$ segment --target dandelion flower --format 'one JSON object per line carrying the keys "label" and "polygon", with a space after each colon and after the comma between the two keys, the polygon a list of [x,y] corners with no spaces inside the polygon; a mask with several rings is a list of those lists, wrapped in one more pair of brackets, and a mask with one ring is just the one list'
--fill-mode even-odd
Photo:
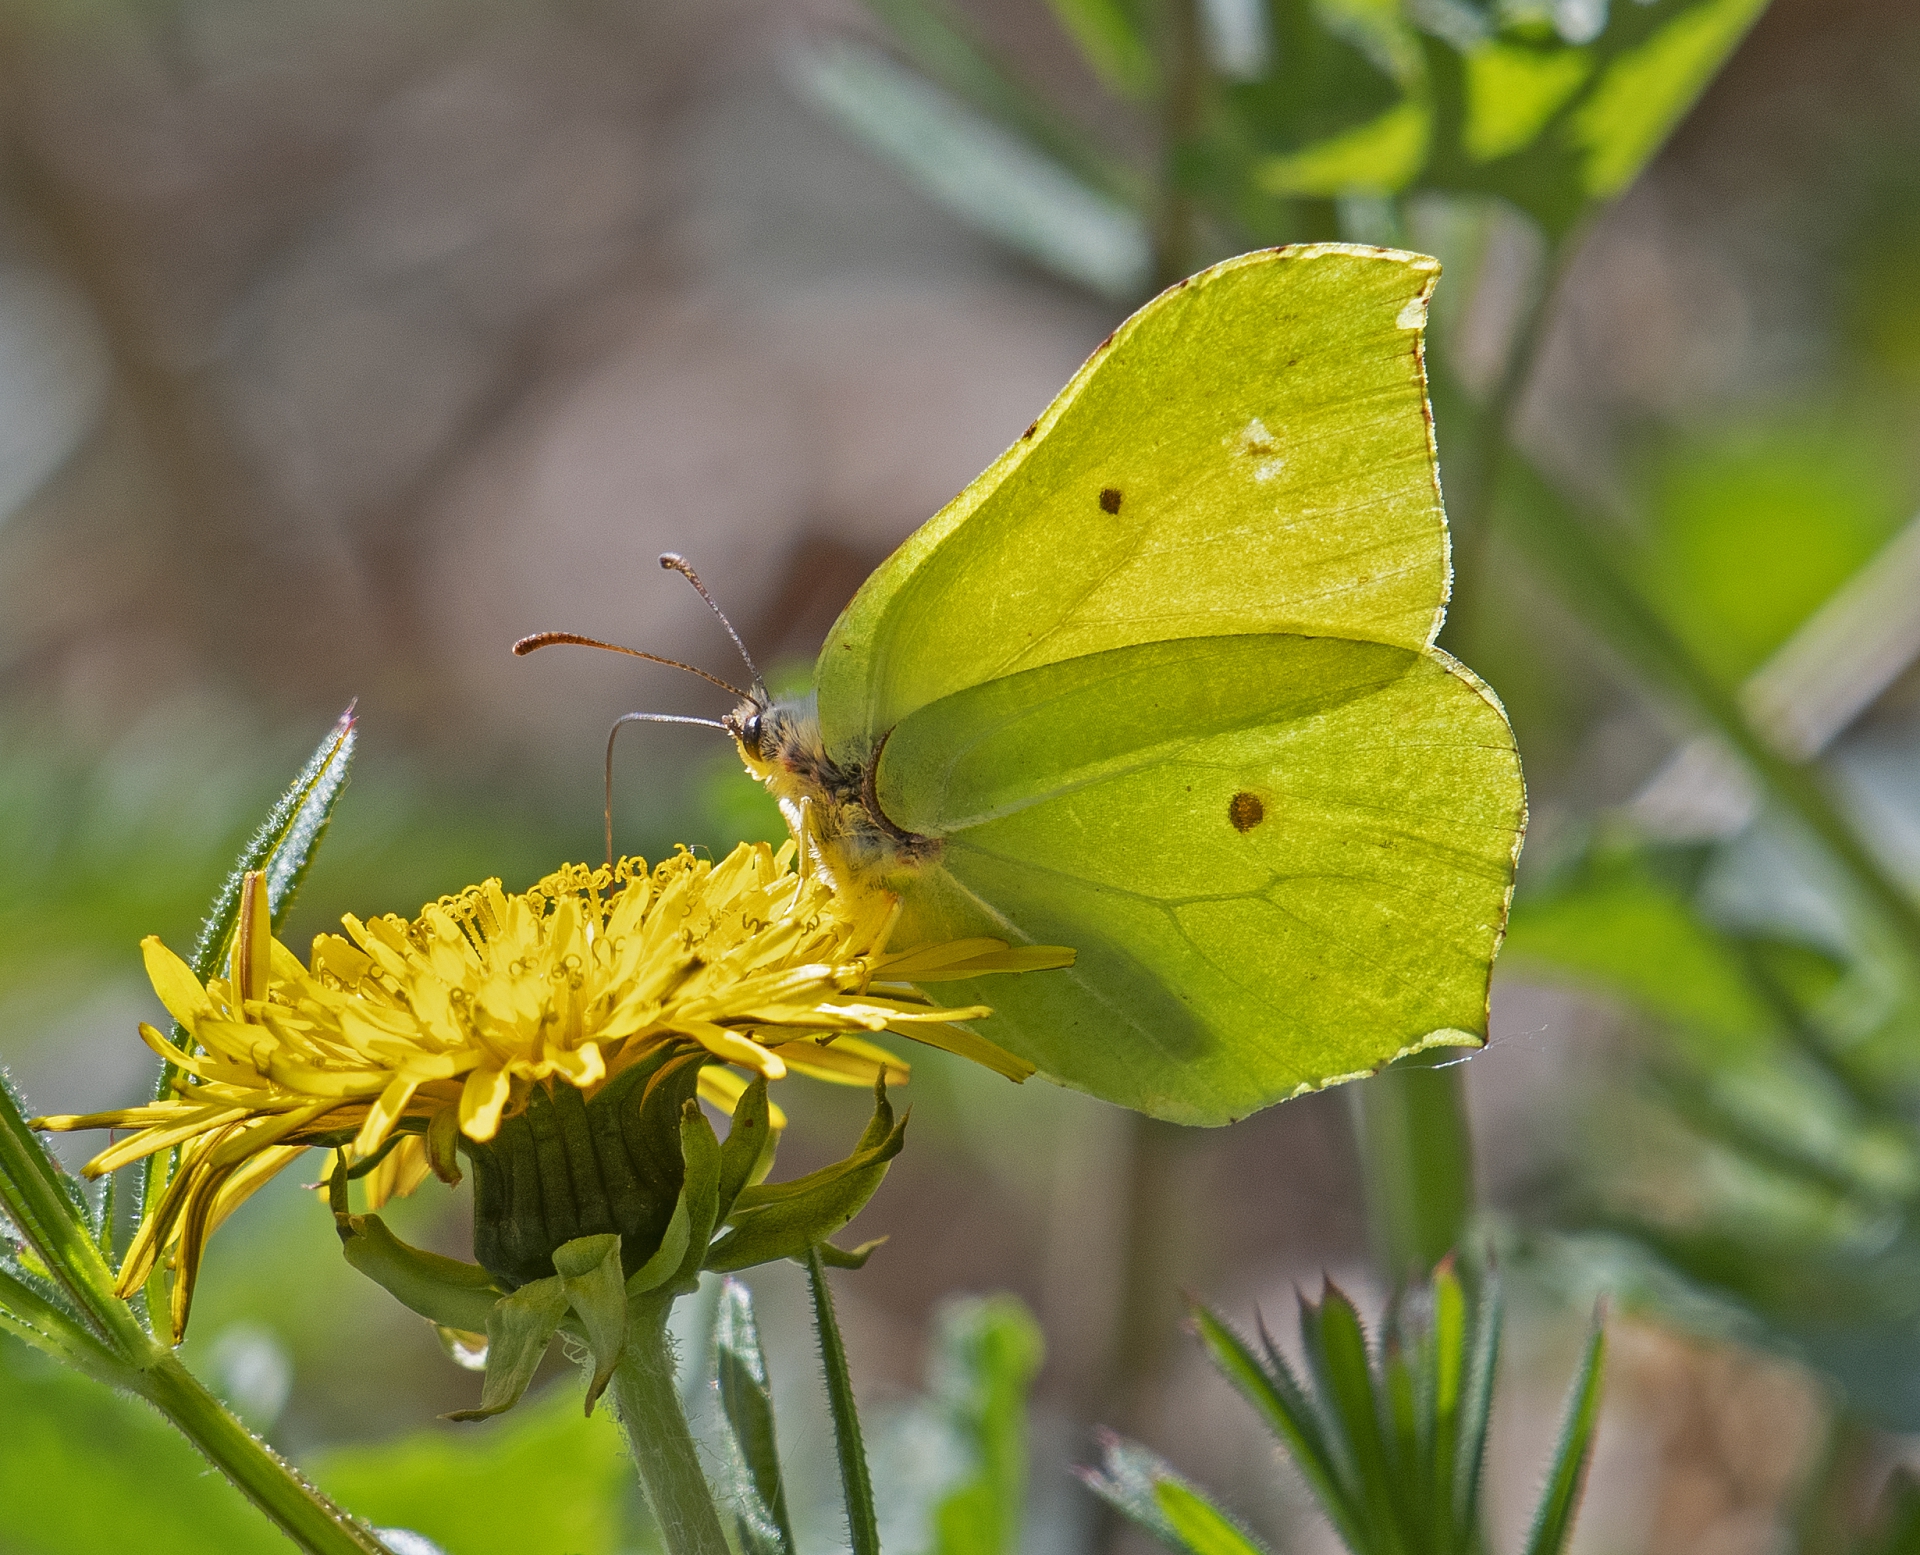
{"label": "dandelion flower", "polygon": [[613,867],[566,866],[519,894],[492,880],[425,906],[417,917],[344,918],[345,935],[319,935],[305,966],[269,933],[265,892],[251,876],[226,975],[205,983],[155,937],[142,942],[149,979],[186,1039],[178,1044],[148,1024],[140,1035],[171,1067],[170,1094],[150,1104],[94,1114],[37,1118],[41,1129],[134,1129],[87,1164],[93,1177],[178,1146],[178,1167],[131,1243],[118,1278],[122,1296],[142,1286],[163,1257],[174,1267],[172,1324],[182,1330],[206,1238],[237,1206],[310,1147],[333,1147],[354,1176],[366,1176],[370,1208],[419,1184],[430,1171],[457,1182],[456,1146],[478,1159],[504,1124],[569,1092],[587,1102],[645,1060],[697,1059],[699,1095],[729,1109],[752,1081],[796,1074],[861,1085],[907,1079],[907,1065],[858,1034],[892,1030],[1023,1080],[1033,1067],[956,1023],[989,1014],[987,1007],[936,1007],[917,991],[922,982],[1067,965],[1072,952],[979,939],[887,952],[900,907],[884,890],[836,891],[821,874],[799,871],[793,846],[742,845],[716,864],[684,850],[654,867],[628,858]]}

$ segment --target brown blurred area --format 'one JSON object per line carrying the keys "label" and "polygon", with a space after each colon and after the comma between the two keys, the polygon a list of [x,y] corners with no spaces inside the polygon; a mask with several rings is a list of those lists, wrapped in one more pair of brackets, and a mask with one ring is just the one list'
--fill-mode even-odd
{"label": "brown blurred area", "polygon": [[[0,18],[0,690],[1,756],[138,775],[145,743],[191,737],[187,788],[223,805],[208,834],[246,824],[253,777],[358,697],[367,757],[339,826],[378,909],[465,884],[404,860],[413,829],[461,812],[506,863],[598,847],[600,745],[610,718],[631,708],[716,714],[721,694],[692,679],[561,649],[517,662],[507,645],[534,629],[571,627],[734,674],[729,645],[696,596],[654,563],[666,548],[691,558],[764,663],[805,661],[865,572],[1017,436],[1118,316],[996,251],[810,114],[782,80],[783,51],[801,30],[842,13],[767,0],[483,4],[438,0],[197,0],[24,6]],[[1251,1513],[1290,1550],[1331,1548],[1296,1496],[1277,1495],[1265,1440],[1176,1331],[1183,1288],[1245,1316],[1330,1272],[1372,1294],[1345,1098],[1323,1094],[1205,1136],[1147,1127],[1060,1093],[952,1072],[923,1060],[914,1140],[859,1230],[893,1240],[843,1291],[860,1384],[883,1396],[918,1384],[927,1313],[952,1290],[1015,1289],[1048,1327],[1039,1499],[1061,1550],[1095,1526],[1064,1474],[1096,1419],[1124,1425]],[[1788,391],[1816,370],[1837,248],[1855,232],[1861,193],[1830,177],[1859,138],[1916,137],[1920,19],[1906,0],[1779,0],[1649,175],[1590,237],[1529,412],[1542,453],[1604,498],[1640,425]],[[1823,1404],[1793,1368],[1645,1334],[1631,1341],[1606,1422],[1583,1550],[1767,1550]],[[1514,983],[1497,995],[1493,1045],[1468,1066],[1483,1183],[1494,1206],[1523,1204],[1568,1148],[1566,1118],[1618,1035],[1606,1010]],[[129,937],[113,970],[98,945],[55,947],[103,992],[58,1027],[36,968],[0,959],[1,1051],[35,1093],[141,1084],[119,1059],[143,1006]],[[1531,773],[1543,836],[1568,809],[1625,798],[1659,755],[1659,715],[1607,673],[1547,736]],[[430,1373],[438,1355],[389,1322],[353,1376],[323,1385],[304,1351],[288,1430],[296,1442],[412,1428],[434,1411],[382,1388],[382,1367]],[[1528,1505],[1575,1337],[1558,1315],[1519,1347],[1498,1483]],[[628,751],[621,816],[648,839],[698,824],[705,743],[647,732]],[[991,0],[982,24],[1039,75],[1095,101],[1043,6]],[[797,1126],[785,1166],[818,1165],[857,1127],[862,1098],[830,1094]],[[1535,597],[1513,612],[1551,661],[1593,654],[1592,643]],[[413,795],[399,820],[355,834],[352,805],[382,806],[382,785]],[[192,911],[136,926],[184,943]]]}

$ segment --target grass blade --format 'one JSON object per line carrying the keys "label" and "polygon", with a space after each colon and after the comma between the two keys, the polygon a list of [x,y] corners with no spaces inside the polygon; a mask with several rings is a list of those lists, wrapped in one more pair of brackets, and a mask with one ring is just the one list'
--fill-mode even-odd
{"label": "grass blade", "polygon": [[1429,1499],[1437,1527],[1445,1524],[1448,1551],[1469,1549],[1467,1532],[1458,1524],[1455,1476],[1458,1460],[1463,1392],[1467,1381],[1470,1355],[1465,1293],[1449,1257],[1435,1270],[1432,1280],[1433,1312],[1430,1342],[1432,1357],[1428,1431],[1431,1444]]}
{"label": "grass blade", "polygon": [[1266,1547],[1199,1492],[1177,1481],[1165,1480],[1155,1485],[1155,1498],[1179,1540],[1194,1555],[1267,1555]]}
{"label": "grass blade", "polygon": [[827,39],[797,48],[789,62],[794,83],[805,98],[942,206],[997,241],[1065,279],[1114,300],[1136,298],[1151,279],[1151,243],[1139,211],[1086,181],[1028,141],[879,51],[849,39]]}
{"label": "grass blade", "polygon": [[1501,1338],[1504,1310],[1497,1269],[1489,1264],[1475,1305],[1472,1346],[1464,1377],[1459,1413],[1453,1493],[1455,1538],[1461,1548],[1471,1548],[1478,1520],[1478,1503],[1484,1472],[1485,1452]]}
{"label": "grass blade", "polygon": [[1266,1555],[1266,1546],[1157,1455],[1137,1443],[1103,1430],[1096,1435],[1102,1454],[1102,1467],[1075,1470],[1088,1489],[1163,1543],[1184,1555]]}
{"label": "grass blade", "polygon": [[1302,1329],[1309,1360],[1349,1453],[1357,1481],[1357,1499],[1365,1521],[1367,1555],[1405,1555],[1409,1543],[1399,1523],[1393,1475],[1384,1439],[1364,1329],[1352,1301],[1329,1282],[1317,1310],[1302,1302]]}
{"label": "grass blade", "polygon": [[130,1336],[131,1314],[113,1294],[113,1276],[94,1238],[86,1199],[73,1179],[53,1160],[27,1122],[26,1111],[8,1078],[0,1071],[0,1206],[35,1259],[96,1336],[110,1345]]}
{"label": "grass blade", "polygon": [[1262,1365],[1235,1331],[1204,1306],[1196,1303],[1192,1309],[1196,1332],[1216,1369],[1243,1395],[1285,1445],[1338,1534],[1351,1550],[1362,1552],[1361,1519],[1334,1456],[1329,1451],[1316,1412],[1282,1355],[1268,1342],[1269,1365]]}
{"label": "grass blade", "polygon": [[806,1264],[827,1388],[848,1522],[852,1555],[881,1555],[870,1475],[844,1348],[835,1316],[824,1264],[816,1247],[808,1250]]}
{"label": "grass blade", "polygon": [[1548,1481],[1526,1548],[1526,1555],[1561,1555],[1570,1536],[1590,1463],[1601,1395],[1605,1347],[1604,1310],[1597,1311],[1580,1370],[1571,1389],[1564,1425]]}

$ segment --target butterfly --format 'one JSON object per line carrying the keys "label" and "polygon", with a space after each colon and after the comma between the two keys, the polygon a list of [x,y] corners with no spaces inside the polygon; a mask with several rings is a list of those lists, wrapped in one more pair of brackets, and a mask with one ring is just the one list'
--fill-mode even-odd
{"label": "butterfly", "polygon": [[721,723],[826,871],[884,885],[904,903],[897,944],[984,937],[1075,948],[1073,967],[1026,977],[935,984],[941,1003],[992,1005],[980,1031],[1057,1081],[1166,1120],[1215,1125],[1432,1047],[1484,1043],[1490,968],[1505,926],[1526,811],[1519,757],[1499,698],[1435,644],[1450,586],[1449,549],[1421,344],[1438,261],[1403,252],[1322,243],[1245,254],[1178,283],[1123,322],[1012,447],[870,575],[828,634],[807,695],[772,698],[758,678]]}

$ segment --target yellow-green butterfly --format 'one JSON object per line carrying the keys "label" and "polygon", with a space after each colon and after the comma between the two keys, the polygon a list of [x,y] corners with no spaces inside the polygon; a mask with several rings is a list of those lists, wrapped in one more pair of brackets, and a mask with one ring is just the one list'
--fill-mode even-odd
{"label": "yellow-green butterfly", "polygon": [[797,830],[816,837],[823,867],[881,881],[905,902],[898,944],[982,936],[1076,948],[1075,966],[1039,975],[933,985],[942,1002],[994,1006],[981,1031],[1062,1083],[1166,1119],[1214,1125],[1433,1046],[1483,1043],[1490,967],[1504,928],[1524,819],[1524,788],[1508,720],[1490,689],[1433,644],[1444,614],[1450,566],[1420,342],[1439,263],[1424,256],[1337,244],[1254,252],[1210,268],[1150,302],[1113,333],[1020,440],[871,575],[828,635],[809,696],[775,701],[756,685],[724,723]]}

